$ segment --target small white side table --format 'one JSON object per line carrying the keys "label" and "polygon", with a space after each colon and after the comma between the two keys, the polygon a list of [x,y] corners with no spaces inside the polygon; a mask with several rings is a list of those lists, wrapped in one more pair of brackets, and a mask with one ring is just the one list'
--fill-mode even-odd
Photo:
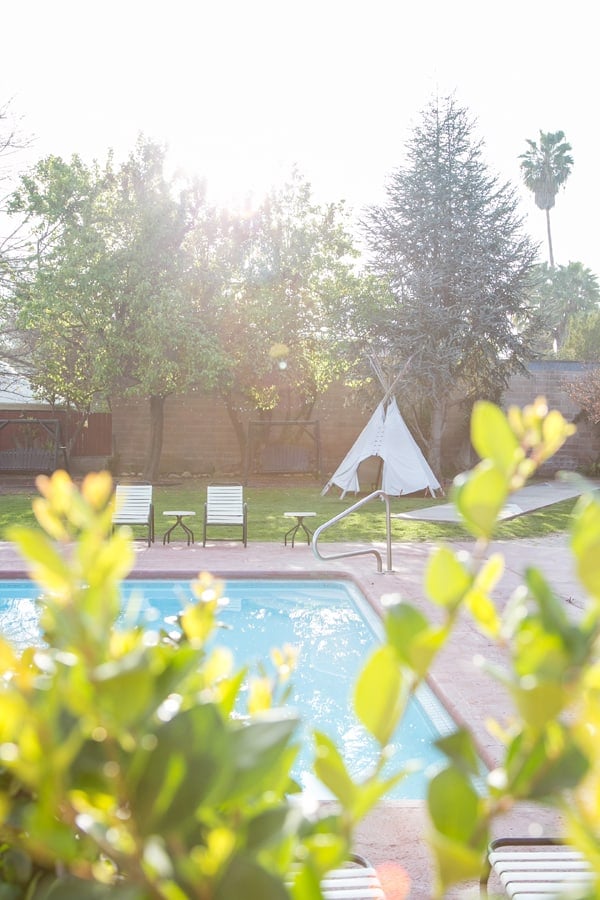
{"label": "small white side table", "polygon": [[291,518],[296,518],[297,522],[286,534],[284,538],[284,545],[287,545],[288,538],[291,538],[291,546],[294,547],[294,541],[297,533],[300,529],[306,534],[307,540],[307,544],[310,544],[312,533],[303,522],[305,518],[317,516],[315,512],[299,511],[290,511],[288,512],[284,512],[284,517]]}
{"label": "small white side table", "polygon": [[190,528],[183,522],[183,517],[188,516],[195,516],[196,512],[189,510],[168,510],[163,513],[164,516],[175,516],[176,520],[170,528],[165,533],[163,539],[163,545],[170,541],[171,535],[173,531],[177,526],[181,526],[187,537],[187,544],[194,543],[194,535]]}

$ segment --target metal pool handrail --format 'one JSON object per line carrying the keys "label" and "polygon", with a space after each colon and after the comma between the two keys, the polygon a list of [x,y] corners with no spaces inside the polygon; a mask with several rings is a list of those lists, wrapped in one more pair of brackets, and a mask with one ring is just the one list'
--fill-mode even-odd
{"label": "metal pool handrail", "polygon": [[318,547],[318,540],[321,533],[367,503],[376,498],[383,498],[385,503],[386,517],[387,572],[392,572],[391,529],[391,522],[389,497],[383,490],[377,490],[357,502],[325,523],[315,529],[312,540],[312,549],[315,556],[319,559],[324,561],[371,554],[375,556],[377,561],[377,570],[380,574],[383,570],[382,557],[379,551],[374,548],[368,548],[323,556]]}

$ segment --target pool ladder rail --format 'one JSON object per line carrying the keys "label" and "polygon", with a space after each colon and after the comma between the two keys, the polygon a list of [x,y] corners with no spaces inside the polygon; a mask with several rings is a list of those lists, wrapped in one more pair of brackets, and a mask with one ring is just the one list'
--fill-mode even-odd
{"label": "pool ladder rail", "polygon": [[366,504],[375,499],[382,499],[385,504],[386,530],[386,572],[393,572],[392,565],[391,519],[389,495],[381,490],[376,490],[315,529],[311,544],[314,555],[320,560],[325,561],[364,555],[372,555],[376,557],[378,574],[383,572],[383,562],[381,553],[375,547],[353,550],[324,556],[318,546],[318,539],[323,532]]}

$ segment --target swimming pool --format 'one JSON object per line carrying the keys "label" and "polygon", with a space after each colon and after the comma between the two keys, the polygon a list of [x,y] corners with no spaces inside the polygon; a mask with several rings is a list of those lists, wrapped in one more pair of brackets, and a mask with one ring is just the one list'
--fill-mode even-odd
{"label": "swimming pool", "polygon": [[[298,664],[292,678],[292,691],[288,702],[300,711],[306,733],[311,727],[323,731],[335,740],[352,775],[356,777],[367,771],[375,760],[376,745],[353,715],[350,699],[360,666],[383,636],[381,622],[368,602],[352,582],[343,580],[269,579],[232,579],[225,582],[227,602],[218,616],[225,627],[218,631],[217,642],[231,648],[238,667],[268,662],[270,649],[291,643],[298,651]],[[453,722],[432,692],[425,685],[410,705],[394,740],[394,755],[390,763],[390,772],[407,761],[414,761],[420,767],[399,784],[390,799],[423,799],[429,771],[441,760],[433,742],[436,738],[452,730]],[[37,587],[27,580],[0,580],[0,632],[18,648],[39,641],[36,604]],[[141,616],[151,623],[174,616],[191,597],[190,579],[153,579],[129,580],[123,583],[124,609],[134,597],[140,602]],[[323,788],[312,780],[309,769],[313,742],[302,739],[302,750],[293,773],[305,790],[323,798]]]}

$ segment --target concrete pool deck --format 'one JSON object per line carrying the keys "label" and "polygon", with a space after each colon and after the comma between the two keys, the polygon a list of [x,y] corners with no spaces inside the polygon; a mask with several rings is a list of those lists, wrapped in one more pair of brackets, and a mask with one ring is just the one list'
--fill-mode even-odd
{"label": "concrete pool deck", "polygon": [[[428,543],[394,543],[392,553],[393,572],[378,574],[373,556],[352,557],[339,560],[319,560],[305,542],[285,547],[282,543],[249,543],[245,549],[240,542],[214,542],[205,546],[176,541],[164,547],[160,538],[150,549],[141,541],[135,541],[135,562],[132,574],[140,576],[172,575],[193,577],[203,570],[221,577],[273,575],[352,577],[377,609],[381,609],[382,595],[395,593],[418,606],[434,620],[439,612],[423,595],[423,573],[433,545]],[[483,655],[491,662],[502,663],[502,652],[480,636],[467,617],[462,617],[449,644],[441,654],[431,675],[430,684],[452,715],[469,724],[475,734],[486,762],[492,766],[498,758],[498,746],[486,729],[486,721],[492,715],[501,722],[511,713],[508,695],[474,661]],[[364,853],[375,865],[391,863],[403,866],[411,879],[411,900],[426,900],[431,897],[431,867],[425,838],[426,818],[421,801],[396,801],[383,804],[362,823],[357,834],[357,850]],[[501,609],[507,602],[527,566],[539,566],[557,594],[575,616],[582,605],[583,591],[576,578],[566,535],[555,535],[546,538],[496,542],[490,550],[504,553],[506,565],[504,576],[493,596]],[[553,818],[548,812],[536,810],[523,810],[512,815],[496,830],[503,834],[526,834],[539,824],[548,834],[553,832]],[[17,577],[28,574],[26,568],[12,545],[0,541],[0,577]],[[320,545],[324,555],[349,551],[366,545],[329,543]],[[478,897],[478,885],[470,883],[449,894],[452,898]],[[454,548],[472,549],[470,542],[451,542]],[[389,899],[405,896],[388,890]],[[383,555],[385,568],[385,545],[376,545]]]}

